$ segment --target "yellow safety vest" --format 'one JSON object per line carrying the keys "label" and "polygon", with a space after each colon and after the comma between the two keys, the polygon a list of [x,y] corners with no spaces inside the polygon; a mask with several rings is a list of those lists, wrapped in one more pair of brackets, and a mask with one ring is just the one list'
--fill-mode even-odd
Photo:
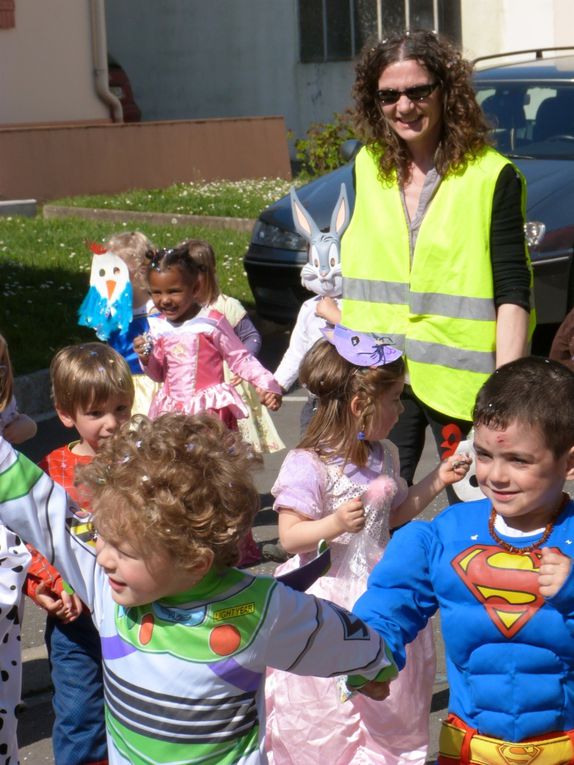
{"label": "yellow safety vest", "polygon": [[[365,146],[356,157],[357,194],[352,219],[343,237],[341,254],[343,278],[342,324],[353,329],[381,334],[404,351],[411,385],[416,395],[428,406],[454,418],[470,420],[477,392],[495,366],[496,319],[490,249],[490,233],[493,196],[499,173],[510,161],[489,147],[459,174],[451,174],[442,179],[426,212],[417,237],[413,259],[410,264],[409,233],[397,180],[384,184],[378,179],[378,166],[370,151]],[[523,183],[523,211],[525,206],[525,192]],[[525,259],[530,262],[525,244]]]}

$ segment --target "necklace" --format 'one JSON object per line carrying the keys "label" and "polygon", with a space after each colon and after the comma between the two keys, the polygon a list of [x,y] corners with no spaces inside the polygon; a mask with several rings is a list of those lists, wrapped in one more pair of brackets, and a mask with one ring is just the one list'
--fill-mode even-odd
{"label": "necklace", "polygon": [[570,499],[569,495],[564,493],[559,508],[546,526],[540,539],[530,545],[521,547],[517,547],[507,542],[500,537],[496,531],[495,527],[496,511],[492,508],[489,518],[488,527],[490,535],[498,545],[508,552],[516,554],[525,554],[537,549],[542,548],[552,532],[557,518],[564,508]]}

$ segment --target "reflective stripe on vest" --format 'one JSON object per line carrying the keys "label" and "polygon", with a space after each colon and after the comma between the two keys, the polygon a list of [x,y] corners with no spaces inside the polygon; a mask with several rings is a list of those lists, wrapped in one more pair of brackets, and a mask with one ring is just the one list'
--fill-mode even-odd
{"label": "reflective stripe on vest", "polygon": [[354,329],[395,337],[406,356],[411,385],[419,398],[435,410],[460,419],[470,419],[477,391],[495,367],[496,320],[490,247],[492,201],[498,176],[509,161],[493,149],[487,149],[467,166],[463,174],[448,176],[441,181],[427,209],[419,231],[411,267],[408,229],[397,182],[380,183],[376,161],[364,147],[356,158],[357,195],[352,220],[342,239],[343,298],[342,323]]}
{"label": "reflective stripe on vest", "polygon": [[496,319],[494,304],[492,298],[475,298],[437,293],[409,293],[408,285],[399,283],[383,282],[375,282],[371,280],[346,278],[344,282],[345,286],[345,298],[370,302],[380,302],[394,304],[408,303],[411,313],[421,314],[428,313],[457,318],[463,316],[474,319],[483,320],[492,320]]}

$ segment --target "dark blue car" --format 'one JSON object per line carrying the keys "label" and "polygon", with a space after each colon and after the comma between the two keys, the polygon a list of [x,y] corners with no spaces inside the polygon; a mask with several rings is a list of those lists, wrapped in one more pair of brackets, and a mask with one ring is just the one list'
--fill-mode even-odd
{"label": "dark blue car", "polygon": [[[527,215],[527,233],[534,270],[536,306],[539,326],[538,337],[542,345],[546,345],[556,326],[574,304],[574,275],[571,268],[574,245],[574,53],[568,56],[558,49],[505,54],[503,63],[476,71],[474,79],[478,100],[493,127],[493,139],[498,149],[513,160],[525,176],[528,186]],[[301,286],[299,272],[306,259],[306,243],[294,230],[289,199],[287,195],[263,211],[254,228],[251,242],[245,257],[245,267],[258,312],[263,317],[279,322],[294,321],[301,303],[310,294]],[[354,203],[352,162],[300,188],[297,193],[320,227],[327,227],[342,182],[346,183],[350,204]],[[477,59],[478,66],[499,57]],[[516,57],[529,60],[516,63]]]}

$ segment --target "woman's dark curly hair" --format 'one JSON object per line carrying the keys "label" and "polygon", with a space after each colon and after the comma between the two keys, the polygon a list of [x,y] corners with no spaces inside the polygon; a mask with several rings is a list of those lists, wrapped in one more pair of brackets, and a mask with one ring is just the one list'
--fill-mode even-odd
{"label": "woman's dark curly hair", "polygon": [[394,132],[385,119],[376,97],[380,75],[392,63],[414,59],[430,73],[432,80],[438,81],[442,104],[442,132],[435,156],[435,167],[442,176],[464,169],[469,159],[479,154],[489,142],[488,135],[489,127],[477,102],[471,81],[471,66],[451,42],[428,30],[418,30],[387,39],[364,49],[356,67],[356,78],[353,91],[355,102],[355,123],[358,135],[374,154],[379,164],[381,181],[390,182],[396,169],[401,181],[408,179],[410,156],[406,143]]}
{"label": "woman's dark curly hair", "polygon": [[221,571],[239,561],[239,545],[251,527],[259,505],[259,496],[252,477],[252,469],[259,461],[237,432],[229,431],[215,416],[205,414],[189,415],[170,413],[151,420],[142,415],[136,415],[107,440],[91,463],[78,469],[77,480],[82,498],[87,500],[93,512],[94,526],[104,539],[118,546],[126,542],[144,556],[159,550],[167,554],[175,566],[191,569],[207,550],[213,552],[213,566]]}

